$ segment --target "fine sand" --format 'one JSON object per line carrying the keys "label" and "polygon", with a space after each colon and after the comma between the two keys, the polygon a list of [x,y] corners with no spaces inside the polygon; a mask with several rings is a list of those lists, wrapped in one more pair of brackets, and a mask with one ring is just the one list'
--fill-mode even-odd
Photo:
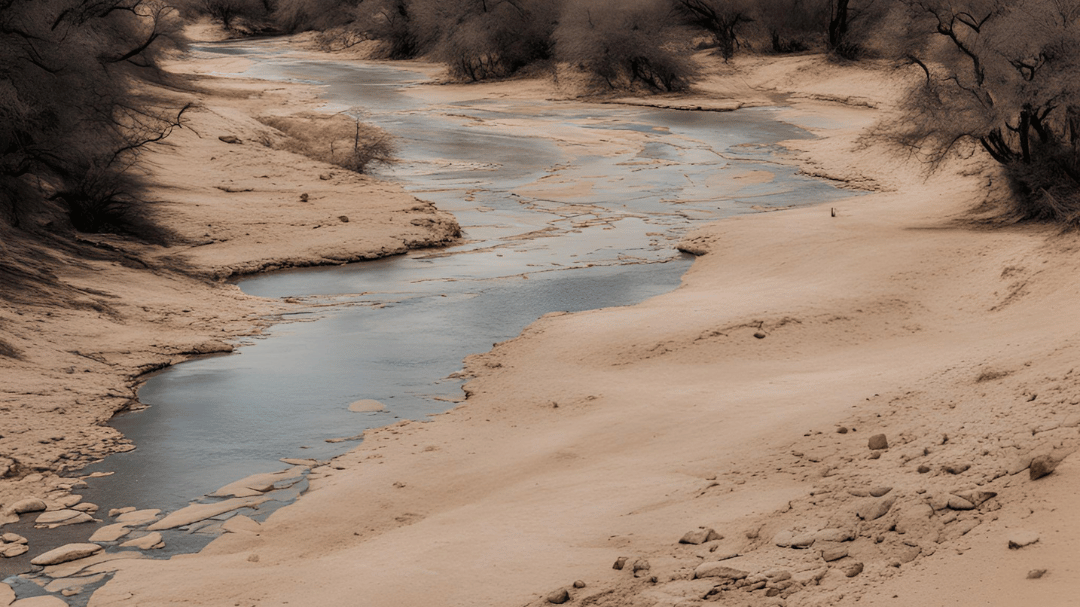
{"label": "fine sand", "polygon": [[[311,471],[311,491],[260,525],[239,525],[198,554],[165,561],[115,560],[116,577],[92,596],[90,606],[249,605],[546,605],[565,597],[574,605],[1025,605],[1070,605],[1080,589],[1079,530],[1072,508],[1080,496],[1080,466],[1071,454],[1080,443],[1080,387],[1078,383],[1078,237],[1041,226],[989,226],[972,215],[1000,176],[977,156],[927,177],[920,168],[859,137],[895,103],[900,76],[877,66],[832,66],[815,56],[719,64],[694,95],[662,102],[690,108],[789,102],[781,117],[811,129],[822,138],[791,143],[806,171],[874,192],[836,204],[739,217],[697,230],[680,245],[700,256],[678,290],[636,306],[543,317],[516,338],[468,359],[467,402],[428,423],[406,422],[368,432],[359,448]],[[62,324],[9,322],[27,335],[19,348],[28,353],[82,338],[112,367],[79,390],[102,400],[101,419],[130,396],[129,370],[148,361],[170,361],[247,331],[272,306],[173,272],[115,267],[92,281],[133,319],[88,338],[80,310]],[[318,167],[280,163],[265,151],[266,169],[201,180],[207,190],[178,189],[172,211],[190,236],[228,219],[209,204],[242,204],[247,193],[211,193],[219,179],[245,186],[270,173],[280,198],[282,223],[355,212],[329,204],[303,212],[294,195],[315,189]],[[277,241],[234,243],[249,227],[231,224],[221,231],[205,231],[218,249],[161,251],[154,260],[182,260],[210,276],[331,256],[319,250],[282,252]],[[235,105],[232,113],[171,153],[206,159],[251,149],[217,143],[218,130],[249,139],[257,127]],[[40,410],[72,401],[62,367],[21,390],[49,392],[3,412],[32,427]],[[477,87],[433,86],[425,92],[445,98],[544,94],[544,80]],[[181,167],[160,157],[162,180],[176,184],[210,167]],[[1059,463],[1051,475],[1031,481],[1028,465],[1038,455]],[[372,181],[384,199],[410,209],[408,197]],[[192,344],[166,356],[148,344]],[[71,353],[78,376],[93,362]],[[24,363],[27,369],[45,369],[44,355]],[[549,97],[569,94],[548,85]]]}

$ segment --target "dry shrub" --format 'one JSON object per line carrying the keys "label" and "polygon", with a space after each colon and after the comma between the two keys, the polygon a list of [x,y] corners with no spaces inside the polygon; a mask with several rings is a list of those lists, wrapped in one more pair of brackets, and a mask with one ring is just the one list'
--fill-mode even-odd
{"label": "dry shrub", "polygon": [[258,118],[261,122],[284,133],[288,137],[275,147],[362,174],[373,164],[389,164],[394,161],[395,145],[392,136],[382,129],[362,122],[357,118],[343,114],[336,114],[331,116],[311,115],[281,116],[269,116]]}

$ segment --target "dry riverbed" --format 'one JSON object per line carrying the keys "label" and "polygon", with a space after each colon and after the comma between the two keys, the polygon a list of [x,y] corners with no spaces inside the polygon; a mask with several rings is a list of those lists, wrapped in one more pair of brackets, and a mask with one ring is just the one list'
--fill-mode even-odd
{"label": "dry riverbed", "polygon": [[[896,75],[874,68],[829,65],[815,56],[716,64],[695,96],[661,102],[688,108],[791,103],[781,116],[822,136],[791,144],[808,172],[875,192],[843,203],[724,220],[689,235],[680,246],[701,256],[677,291],[631,307],[545,316],[514,339],[467,360],[469,400],[430,423],[405,422],[367,433],[361,446],[310,473],[309,494],[259,525],[241,519],[201,553],[168,561],[117,558],[100,568],[68,566],[72,573],[119,572],[91,598],[90,605],[346,604],[397,605],[688,605],[1069,604],[1080,588],[1079,535],[1069,510],[1080,494],[1080,386],[1077,376],[1077,236],[1038,226],[987,227],[972,215],[996,169],[975,159],[933,175],[859,138],[897,99]],[[132,376],[142,368],[221,348],[279,308],[203,278],[281,265],[364,257],[447,238],[450,220],[386,185],[348,176],[349,194],[365,186],[372,196],[346,196],[322,168],[249,144],[261,135],[250,114],[274,102],[299,106],[305,89],[285,86],[252,99],[252,83],[209,81],[233,96],[199,115],[202,127],[156,155],[164,213],[192,245],[164,250],[107,242],[151,267],[127,268],[119,260],[57,265],[56,272],[106,311],[38,304],[2,312],[24,361],[5,362],[5,429],[19,423],[28,429],[0,443],[36,474],[2,483],[1,503],[69,483],[49,474],[61,452],[78,461],[115,448],[119,439],[97,424],[130,401]],[[488,95],[570,96],[540,80],[484,85]],[[302,251],[285,239],[317,224],[328,239]],[[240,483],[232,500],[257,499],[264,480]],[[429,94],[457,99],[464,87],[433,86]],[[442,232],[412,225],[421,218],[439,219]],[[267,221],[264,232],[234,215]],[[369,225],[360,209],[380,204]],[[227,133],[246,143],[218,142]]]}

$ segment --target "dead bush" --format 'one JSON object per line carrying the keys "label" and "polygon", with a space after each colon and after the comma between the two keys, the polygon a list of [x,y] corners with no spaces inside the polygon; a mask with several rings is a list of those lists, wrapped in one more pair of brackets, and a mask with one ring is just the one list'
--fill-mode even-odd
{"label": "dead bush", "polygon": [[267,116],[258,118],[261,122],[280,131],[288,137],[274,147],[363,174],[374,164],[388,164],[394,161],[395,145],[392,136],[382,129],[362,122],[356,115],[336,114],[331,116],[311,115],[287,116]]}

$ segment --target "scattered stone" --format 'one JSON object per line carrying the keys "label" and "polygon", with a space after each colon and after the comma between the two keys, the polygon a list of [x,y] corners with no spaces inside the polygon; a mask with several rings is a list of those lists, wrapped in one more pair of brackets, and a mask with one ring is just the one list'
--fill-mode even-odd
{"label": "scattered stone", "polygon": [[870,489],[869,494],[874,497],[882,497],[888,493],[892,490],[892,486],[878,486]]}
{"label": "scattered stone", "polygon": [[66,509],[61,510],[47,511],[39,515],[35,522],[36,524],[47,525],[61,522],[78,517],[86,514],[79,511]]}
{"label": "scattered stone", "polygon": [[811,547],[815,542],[817,538],[817,532],[807,532],[794,536],[791,540],[790,547],[797,549],[805,549]]}
{"label": "scattered stone", "polygon": [[733,581],[746,578],[749,574],[748,572],[724,565],[719,562],[706,562],[701,564],[694,570],[694,579],[710,578],[714,577]]}
{"label": "scattered stone", "polygon": [[[1039,579],[1043,577],[1047,573],[1048,569],[1034,569],[1029,571],[1027,575],[1027,579]],[[0,599],[0,604],[2,604],[2,599]]]}
{"label": "scattered stone", "polygon": [[97,529],[89,539],[90,542],[114,542],[126,535],[131,531],[128,527],[128,523],[115,523]]}
{"label": "scattered stone", "polygon": [[222,529],[227,532],[236,533],[241,533],[245,532],[252,533],[259,533],[262,525],[249,517],[242,515],[238,515],[232,517],[222,524]]}
{"label": "scattered stone", "polygon": [[917,471],[918,473],[923,474],[928,473],[932,470],[931,469],[928,465],[923,464],[918,466]]}
{"label": "scattered stone", "polygon": [[9,543],[24,544],[28,543],[28,539],[18,534],[12,533],[4,533],[0,538],[4,543]]}
{"label": "scattered stone", "polygon": [[983,491],[966,491],[962,492],[958,492],[954,494],[972,503],[976,507],[980,506],[987,501],[997,496],[997,492]]}
{"label": "scattered stone", "polygon": [[941,469],[943,471],[950,474],[957,475],[967,471],[971,467],[971,463],[962,463],[958,464],[953,464],[943,465]]}
{"label": "scattered stone", "polygon": [[633,562],[632,570],[635,576],[638,577],[638,574],[642,572],[646,572],[650,570],[651,566],[648,560],[644,559],[638,559]]}
{"label": "scattered stone", "polygon": [[305,193],[301,193],[300,197],[300,201],[303,202],[308,202],[309,200],[309,194]]}
{"label": "scattered stone", "polygon": [[157,518],[161,511],[158,509],[133,510],[135,509],[123,513],[116,517],[116,521],[132,525],[139,525],[151,522]]}
{"label": "scattered stone", "polygon": [[856,533],[851,529],[843,529],[831,528],[829,529],[824,529],[815,533],[815,538],[817,541],[842,542],[851,541],[855,539]]}
{"label": "scattered stone", "polygon": [[219,136],[219,140],[225,143],[230,144],[242,144],[242,140],[235,136],[231,135],[222,135],[224,136]]}
{"label": "scattered stone", "polygon": [[82,501],[82,497],[78,495],[70,494],[72,495],[66,495],[54,500],[55,502],[65,508],[70,508],[75,505],[80,503]]}
{"label": "scattered stone", "polygon": [[343,223],[347,223],[350,221],[348,217],[348,216],[343,215],[338,217],[339,221]]}
{"label": "scattered stone", "polygon": [[760,331],[758,331],[754,333],[754,337],[758,339],[763,339],[767,337],[767,335],[765,332],[758,330]]}
{"label": "scattered stone", "polygon": [[147,527],[147,531],[159,531],[184,526],[231,511],[247,507],[255,507],[269,500],[266,496],[256,498],[235,498],[207,504],[196,503],[176,511]]}
{"label": "scattered stone", "polygon": [[0,606],[6,607],[6,606],[11,604],[17,598],[12,588],[7,583],[0,582]]}
{"label": "scattered stone", "polygon": [[875,451],[870,453],[867,457],[868,459],[872,460],[876,460],[880,458],[881,456],[881,452],[879,451]]}
{"label": "scattered stone", "polygon": [[955,495],[951,495],[948,500],[948,508],[955,510],[971,510],[975,508],[975,505],[966,499]]}
{"label": "scattered stone", "polygon": [[76,510],[83,512],[90,513],[96,513],[99,508],[96,504],[88,503],[83,503],[72,506],[71,509]]}
{"label": "scattered stone", "polygon": [[125,507],[119,508],[110,509],[108,513],[110,517],[116,517],[116,516],[136,511],[138,509],[135,507]]}
{"label": "scattered stone", "polygon": [[847,434],[850,430],[846,427],[841,426],[837,428],[837,433],[842,434]]}
{"label": "scattered stone", "polygon": [[30,564],[42,566],[58,564],[76,560],[90,556],[102,551],[102,546],[91,543],[74,543],[62,546],[42,554],[32,559]]}
{"label": "scattered stone", "polygon": [[1029,471],[1031,481],[1047,476],[1052,473],[1058,465],[1058,461],[1049,455],[1043,455],[1033,459],[1030,464]]}
{"label": "scattered stone", "polygon": [[1018,549],[1035,543],[1039,541],[1039,534],[1036,532],[1028,530],[1015,530],[1008,537],[1008,547],[1011,549]]}
{"label": "scattered stone", "polygon": [[349,405],[348,410],[354,412],[378,412],[386,410],[386,406],[382,403],[376,400],[368,399],[364,399],[353,402]]}
{"label": "scattered stone", "polygon": [[47,505],[43,500],[35,498],[27,498],[13,503],[7,510],[15,514],[23,514],[35,512],[41,512],[47,510]]}
{"label": "scattered stone", "polygon": [[586,587],[586,583],[582,580],[578,580],[573,583],[573,587],[577,589],[582,589]]}
{"label": "scattered stone", "polygon": [[701,527],[695,530],[688,531],[679,541],[680,544],[699,545],[711,541],[721,539],[724,537],[711,528]]}
{"label": "scattered stone", "polygon": [[628,561],[628,557],[618,557],[614,564],[613,564],[612,568],[616,570],[622,570],[625,566],[626,562]]}
{"label": "scattered stone", "polygon": [[881,450],[888,449],[889,445],[885,434],[877,434],[870,437],[868,441],[868,448],[871,450]]}
{"label": "scattered stone", "polygon": [[29,547],[25,544],[14,544],[12,545],[7,545],[0,553],[5,558],[13,558],[29,552]]}
{"label": "scattered stone", "polygon": [[120,544],[121,548],[136,548],[146,550],[164,547],[164,543],[162,539],[162,535],[158,532],[152,532],[145,535]]}
{"label": "scattered stone", "polygon": [[862,562],[855,562],[843,568],[843,572],[846,577],[851,578],[856,576],[863,572],[864,566]]}
{"label": "scattered stone", "polygon": [[570,596],[568,590],[564,588],[562,588],[550,593],[546,598],[547,602],[554,604],[564,604],[570,600]]}
{"label": "scattered stone", "polygon": [[893,496],[884,498],[875,498],[869,499],[860,504],[856,512],[857,516],[862,520],[871,521],[876,520],[887,513],[897,498]]}
{"label": "scattered stone", "polygon": [[823,550],[821,554],[822,558],[825,562],[832,562],[848,556],[848,548],[844,546],[839,546],[831,548]]}

